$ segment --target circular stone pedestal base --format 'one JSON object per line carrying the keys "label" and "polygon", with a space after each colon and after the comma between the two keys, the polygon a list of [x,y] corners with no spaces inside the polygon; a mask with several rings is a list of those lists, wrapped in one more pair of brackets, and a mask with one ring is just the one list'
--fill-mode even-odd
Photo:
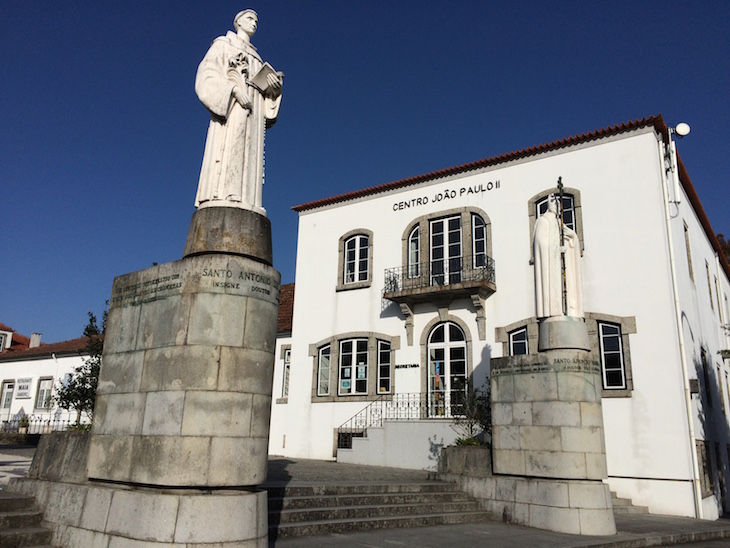
{"label": "circular stone pedestal base", "polygon": [[548,317],[541,321],[539,325],[538,352],[542,352],[555,349],[574,349],[590,351],[590,346],[586,324],[583,318],[567,316]]}
{"label": "circular stone pedestal base", "polygon": [[220,253],[233,254],[248,257],[271,266],[273,262],[271,238],[271,224],[267,217],[253,211],[242,209],[226,207],[210,207],[197,210],[192,217],[183,257],[211,253]]}

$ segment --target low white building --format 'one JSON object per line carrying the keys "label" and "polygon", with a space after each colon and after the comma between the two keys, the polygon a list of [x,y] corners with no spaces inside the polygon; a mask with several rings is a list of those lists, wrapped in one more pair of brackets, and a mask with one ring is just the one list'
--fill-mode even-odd
{"label": "low white building", "polygon": [[[22,418],[27,416],[30,433],[39,433],[53,429],[64,429],[68,424],[76,422],[76,413],[59,409],[54,406],[51,398],[53,391],[58,384],[74,373],[75,369],[83,364],[83,359],[88,356],[86,350],[87,338],[81,338],[50,344],[41,344],[39,334],[33,334],[30,339],[16,332],[4,324],[0,324],[0,429],[16,431]],[[88,421],[87,417],[82,417],[83,421]]]}
{"label": "low white building", "polygon": [[730,269],[682,162],[677,158],[670,130],[661,117],[652,117],[444,170],[296,206],[299,217],[294,313],[291,337],[278,340],[269,453],[293,457],[331,459],[408,468],[434,467],[439,449],[459,435],[450,426],[468,378],[480,387],[489,379],[491,358],[538,351],[531,243],[533,225],[560,177],[564,186],[565,222],[579,234],[582,248],[583,301],[589,332],[603,369],[603,407],[610,489],[655,513],[715,518],[725,509],[730,449],[727,418],[729,362],[720,352],[730,348],[729,319]]}

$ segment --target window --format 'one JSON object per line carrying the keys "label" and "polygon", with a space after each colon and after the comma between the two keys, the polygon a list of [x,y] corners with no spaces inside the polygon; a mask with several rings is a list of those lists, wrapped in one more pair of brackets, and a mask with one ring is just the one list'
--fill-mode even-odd
{"label": "window", "polygon": [[320,349],[318,362],[317,385],[317,395],[320,396],[329,395],[330,391],[330,384],[329,380],[330,376],[330,357],[331,349],[329,344]]}
{"label": "window", "polygon": [[710,455],[707,449],[707,443],[703,440],[696,440],[696,449],[698,461],[702,497],[706,497],[712,495],[714,492],[714,481],[710,459]]}
{"label": "window", "polygon": [[10,409],[15,385],[14,381],[5,381],[2,385],[2,391],[0,394],[0,420],[8,420],[10,416]]}
{"label": "window", "polygon": [[368,339],[352,339],[340,341],[339,372],[339,395],[356,394],[367,394],[368,390]]}
{"label": "window", "polygon": [[710,378],[709,365],[707,358],[707,353],[705,349],[701,347],[701,357],[700,357],[703,376],[705,396],[708,407],[713,408],[712,389],[710,382]]}
{"label": "window", "polygon": [[719,392],[719,397],[722,411],[724,416],[726,414],[725,401],[722,377],[722,370],[720,364],[716,364],[717,379]]}
{"label": "window", "polygon": [[420,276],[420,228],[417,224],[411,231],[408,238],[408,277],[412,278]]}
{"label": "window", "polygon": [[372,278],[372,256],[373,236],[371,230],[357,229],[342,236],[339,241],[339,261],[337,287],[337,291],[356,289],[370,286]]}
{"label": "window", "polygon": [[0,352],[1,352],[5,349],[6,341],[6,334],[4,333],[0,333]]}
{"label": "window", "polygon": [[599,343],[603,381],[603,389],[627,389],[622,343],[621,329],[619,325],[598,322]]}
{"label": "window", "polygon": [[288,398],[289,386],[290,371],[291,361],[291,348],[283,348],[284,357],[282,383],[281,398]]}
{"label": "window", "polygon": [[348,239],[345,244],[345,276],[344,283],[352,283],[358,281],[365,281],[368,277],[369,251],[368,244],[368,236],[360,235]]}
{"label": "window", "polygon": [[[475,278],[482,279],[483,275],[482,270],[490,265],[491,244],[490,240],[491,226],[489,219],[483,211],[475,208],[443,211],[439,216],[424,216],[408,226],[402,236],[403,250],[402,269],[397,269],[405,273],[412,282],[404,282],[404,287],[443,286],[468,281]],[[471,275],[475,269],[481,269],[479,274]],[[423,281],[413,280],[422,277]]]}
{"label": "window", "polygon": [[722,322],[722,315],[720,301],[720,294],[719,289],[718,280],[717,276],[714,276],[715,288],[715,292],[717,303],[717,308],[718,316],[721,322]]}
{"label": "window", "polygon": [[509,355],[513,356],[516,355],[524,355],[529,354],[528,347],[528,339],[527,328],[526,326],[509,333]]}
{"label": "window", "polygon": [[707,280],[709,296],[711,308],[714,310],[714,305],[713,300],[712,289],[710,273],[709,265],[707,261],[705,261],[706,269]]}
{"label": "window", "polygon": [[[563,194],[562,204],[563,218],[565,225],[575,231],[576,229],[576,221],[573,195],[569,194]],[[549,195],[536,202],[536,218],[547,212]]]}
{"label": "window", "polygon": [[430,417],[449,417],[461,415],[466,395],[467,379],[466,342],[465,334],[459,326],[452,322],[445,322],[435,326],[431,332],[428,339],[428,413]]}
{"label": "window", "polygon": [[41,378],[39,381],[37,390],[35,407],[38,409],[49,409],[51,406],[51,396],[53,385],[53,378]]}
{"label": "window", "polygon": [[486,225],[483,219],[478,215],[472,213],[472,230],[473,242],[472,246],[473,252],[473,268],[482,268],[487,266],[487,250],[486,246],[487,242]]}
{"label": "window", "polygon": [[391,389],[391,346],[389,342],[383,341],[378,341],[378,393],[390,393]]}
{"label": "window", "polygon": [[461,282],[462,262],[461,216],[454,216],[450,218],[431,220],[431,245],[430,249],[431,255],[431,285],[446,285]]}
{"label": "window", "polygon": [[684,223],[684,234],[686,251],[688,268],[690,278],[693,282],[694,280],[691,250],[690,243],[690,239],[688,227],[686,223]]}
{"label": "window", "polygon": [[[562,201],[563,217],[566,225],[576,232],[581,243],[581,253],[585,246],[584,241],[582,215],[581,194],[578,189],[565,187]],[[529,238],[527,242],[530,246],[530,255],[532,258],[532,236],[534,232],[534,226],[537,218],[547,210],[549,196],[557,194],[557,190],[555,187],[545,190],[533,196],[528,202],[529,230]]]}

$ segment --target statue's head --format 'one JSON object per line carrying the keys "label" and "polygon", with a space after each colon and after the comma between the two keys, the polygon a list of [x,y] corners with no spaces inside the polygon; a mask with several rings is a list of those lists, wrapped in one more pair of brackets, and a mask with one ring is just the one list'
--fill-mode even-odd
{"label": "statue's head", "polygon": [[234,19],[234,27],[237,32],[242,31],[250,37],[256,32],[258,21],[258,15],[253,9],[246,9],[237,14]]}
{"label": "statue's head", "polygon": [[547,210],[557,214],[558,210],[558,197],[557,197],[553,194],[551,194],[548,199],[548,206]]}

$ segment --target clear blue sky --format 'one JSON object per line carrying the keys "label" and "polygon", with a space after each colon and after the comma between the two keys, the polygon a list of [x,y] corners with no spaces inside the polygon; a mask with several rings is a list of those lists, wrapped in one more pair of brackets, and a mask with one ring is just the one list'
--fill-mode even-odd
{"label": "clear blue sky", "polygon": [[267,136],[265,202],[273,227],[275,265],[285,282],[294,282],[297,218],[290,206],[487,157],[660,113],[671,126],[686,120],[693,132],[677,145],[715,231],[730,236],[729,200],[730,168],[730,1],[456,1],[267,1],[250,4],[228,1],[0,1],[0,320],[26,335],[38,330],[47,343],[81,336],[88,310],[101,313],[115,276],[181,258],[193,205],[209,118],[192,89],[197,66],[213,39],[232,28],[232,18],[241,8],[252,7],[259,12],[259,30],[252,40],[267,61],[286,74],[280,119]]}

